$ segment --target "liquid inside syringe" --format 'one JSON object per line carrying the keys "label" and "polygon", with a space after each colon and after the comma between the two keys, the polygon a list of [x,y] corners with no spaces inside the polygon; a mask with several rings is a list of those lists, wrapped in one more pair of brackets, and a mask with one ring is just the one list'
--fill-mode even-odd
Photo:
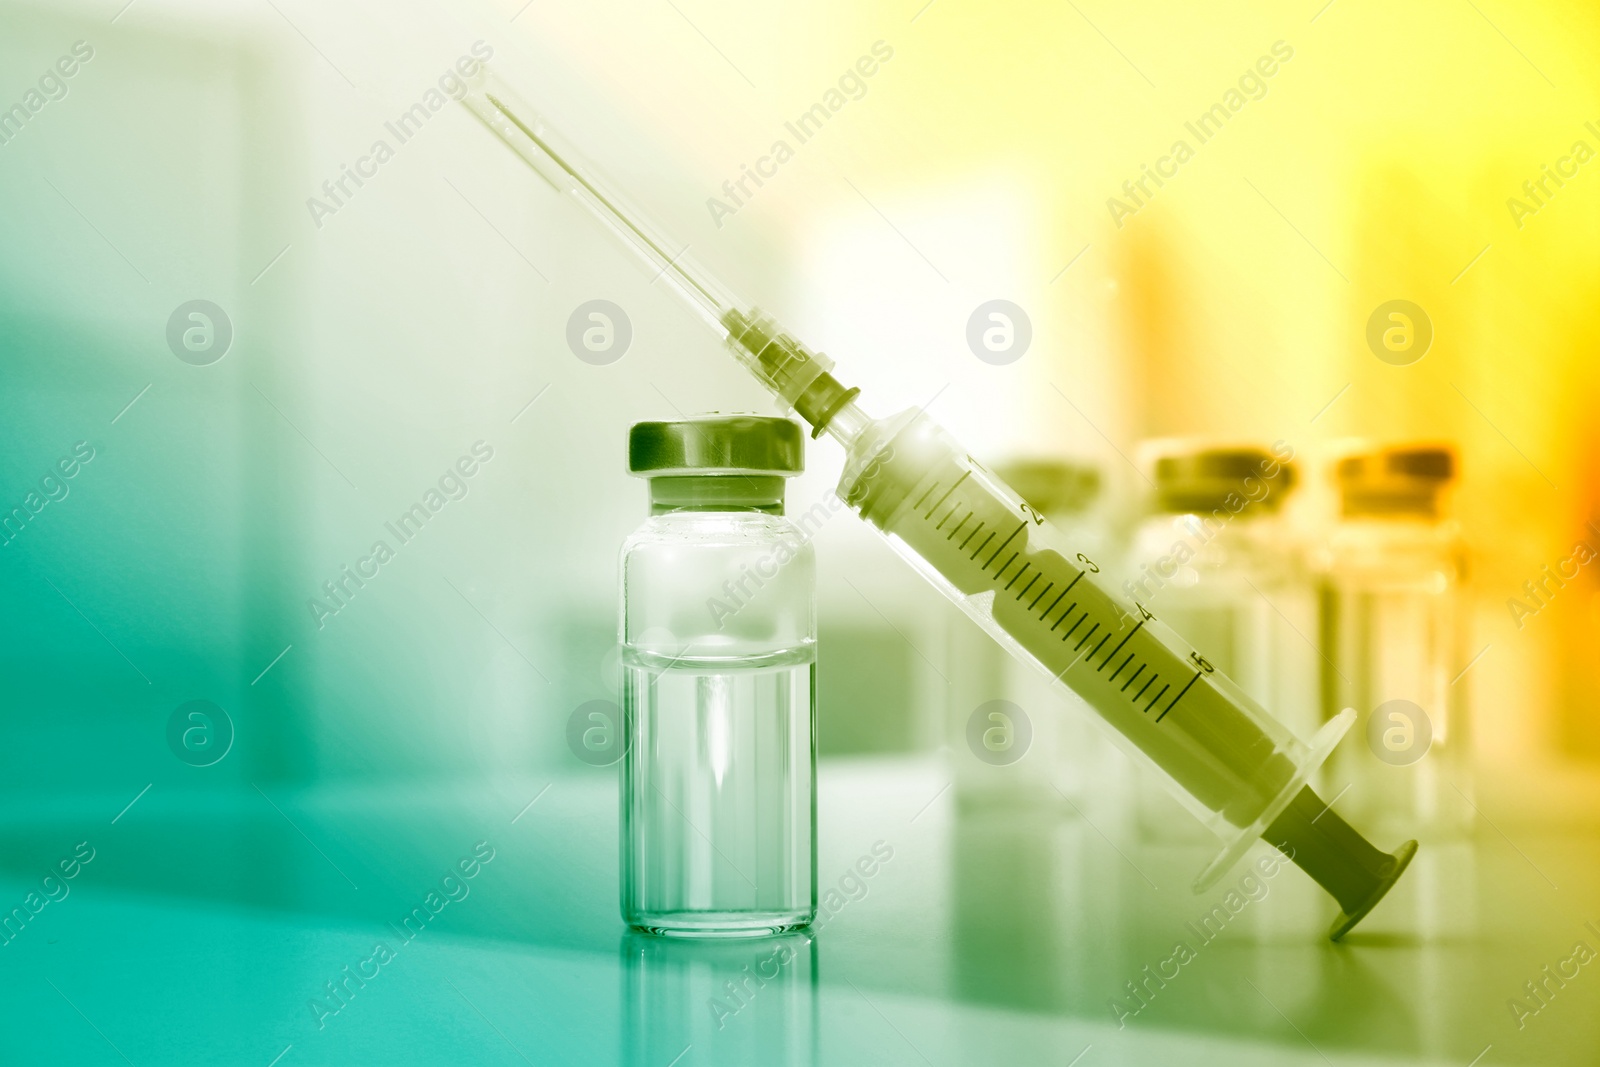
{"label": "liquid inside syringe", "polygon": [[1195,814],[1241,829],[1251,827],[1297,778],[1296,738],[1270,717],[1252,718],[1234,686],[1142,605],[1126,603],[1095,580],[1101,569],[1094,560],[1058,542],[1053,527],[962,451],[932,421],[913,415],[884,448],[885,455],[848,490],[865,517],[901,544],[971,615],[1074,692],[1132,745],[1173,779]]}
{"label": "liquid inside syringe", "polygon": [[1308,743],[1299,739],[1143,606],[1123,599],[1100,583],[1096,561],[1062,543],[1057,531],[928,417],[916,409],[888,419],[870,419],[856,404],[857,391],[834,378],[832,360],[808,349],[753,311],[741,311],[726,289],[669,247],[557,141],[540,119],[504,87],[479,84],[464,103],[556,188],[572,197],[707,325],[756,378],[814,428],[835,438],[847,452],[839,493],[904,558],[1013,653],[1083,700],[1139,762],[1158,771],[1185,805],[1223,840],[1222,850],[1195,881],[1198,890],[1216,881],[1258,837],[1279,848],[1337,899],[1342,909],[1330,935],[1339,938],[1377,904],[1408,864],[1417,844],[1409,841],[1391,854],[1378,850],[1326,806],[1306,784],[1355,716],[1348,709]]}

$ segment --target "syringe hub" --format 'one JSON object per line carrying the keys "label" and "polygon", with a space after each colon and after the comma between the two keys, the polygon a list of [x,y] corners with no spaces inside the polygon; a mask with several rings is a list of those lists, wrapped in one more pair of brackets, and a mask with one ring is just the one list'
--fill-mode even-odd
{"label": "syringe hub", "polygon": [[790,336],[779,332],[772,319],[756,314],[747,316],[735,309],[724,313],[722,322],[728,331],[729,343],[735,354],[756,376],[812,426],[812,438],[820,437],[830,421],[860,393],[858,388],[846,388],[830,373],[834,362],[822,353],[810,351]]}
{"label": "syringe hub", "polygon": [[1337,941],[1377,905],[1407,867],[1418,847],[1415,840],[1407,841],[1392,853],[1381,852],[1327,806],[1309,786],[1305,786],[1267,828],[1262,838],[1281,850],[1340,903],[1342,911],[1330,930],[1330,939]]}

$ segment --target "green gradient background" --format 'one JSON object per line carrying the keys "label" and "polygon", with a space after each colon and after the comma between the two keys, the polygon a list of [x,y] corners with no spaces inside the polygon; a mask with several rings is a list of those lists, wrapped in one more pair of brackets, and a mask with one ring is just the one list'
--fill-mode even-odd
{"label": "green gradient background", "polygon": [[[1449,278],[1482,242],[1429,185],[1457,182],[1491,212],[1595,95],[1571,72],[1592,58],[1593,14],[1545,4],[1517,34],[1579,97],[1557,116],[1489,31],[1436,7],[1414,17],[1461,51],[1390,66],[1420,80],[1495,60],[1467,121],[1497,121],[1469,166],[1445,152],[1457,103],[1445,82],[1416,106],[1427,135],[1396,149],[1361,98],[1336,115],[1320,97],[1243,144],[1298,169],[1273,184],[1371,190],[1399,152],[1423,183],[1307,224],[1339,259],[1353,246],[1368,258],[1353,298],[1265,211],[1245,222],[1204,174],[1227,171],[1220,146],[1115,246],[1099,201],[1172,128],[1170,108],[1126,105],[1142,86],[1073,10],[1024,4],[1009,22],[948,0],[927,11],[553,8],[484,4],[114,3],[0,4],[0,107],[82,38],[97,54],[0,154],[0,506],[11,508],[80,439],[97,455],[0,555],[0,905],[10,908],[80,839],[99,850],[72,890],[0,951],[4,1063],[344,1063],[1075,1063],[1230,1063],[1415,1062],[1591,1063],[1600,1047],[1600,977],[1585,973],[1523,1032],[1504,1005],[1600,913],[1600,785],[1593,768],[1597,602],[1592,576],[1523,636],[1504,632],[1502,597],[1564,550],[1596,504],[1592,428],[1596,193],[1574,186],[1524,246],[1493,229],[1492,290],[1429,289],[1442,340],[1420,375],[1379,393],[1366,351],[1323,322],[1412,277]],[[615,550],[645,514],[644,487],[622,473],[627,425],[684,410],[768,410],[770,404],[666,297],[452,104],[318,229],[304,204],[480,38],[532,99],[716,271],[853,364],[883,410],[923,402],[944,383],[978,371],[958,338],[970,305],[1020,288],[1035,314],[1035,377],[960,379],[936,412],[966,441],[1013,449],[1024,443],[1098,455],[1126,490],[1113,439],[1202,430],[1265,434],[1359,382],[1318,433],[1403,432],[1460,439],[1471,480],[1462,498],[1484,553],[1477,617],[1498,650],[1472,677],[1487,728],[1478,865],[1443,897],[1478,900],[1474,924],[1431,939],[1395,920],[1343,950],[1322,943],[1327,905],[1285,887],[1266,922],[1223,941],[1126,1032],[1106,1006],[1211,901],[1186,892],[1205,849],[1140,847],[1127,830],[1030,813],[990,820],[952,812],[939,670],[950,609],[848,518],[824,529],[819,697],[824,887],[882,838],[898,857],[729,1032],[710,1029],[704,1002],[740,963],[737,949],[639,942],[617,922],[614,770],[582,768],[565,749],[565,717],[583,701],[616,698]],[[900,51],[850,121],[724,230],[706,218],[705,195],[879,35]],[[1167,10],[1087,15],[1183,69],[1184,100],[1205,98],[1287,25],[1304,36],[1312,14],[1253,4],[1210,20],[1203,48]],[[321,1031],[304,1005],[480,839],[500,849],[467,898]],[[478,440],[495,456],[342,611],[319,628],[306,601],[360,556]],[[597,369],[572,358],[562,337],[571,308],[599,297],[627,308],[635,340],[622,362]],[[178,761],[165,742],[172,709],[197,698],[223,706],[237,733],[226,759],[202,769]],[[204,368],[181,363],[164,341],[172,309],[201,297],[226,309],[235,335],[225,359]],[[1440,415],[1455,374],[1563,486],[1552,494],[1471,410]],[[1319,19],[1349,56],[1387,39],[1381,13],[1346,0]],[[948,290],[831,173],[860,179],[957,280]],[[838,453],[816,447],[789,500],[803,512],[836,480]],[[1097,425],[1021,402],[1067,374]],[[770,96],[749,97],[694,25],[721,41]],[[953,234],[934,225],[946,190],[974,216]],[[1058,284],[1045,282],[1091,236],[1098,250]],[[1392,246],[1373,234],[1400,216],[1420,221]],[[1348,172],[1323,165],[1332,144],[1356,145]],[[1136,409],[1142,375],[1173,374]]]}

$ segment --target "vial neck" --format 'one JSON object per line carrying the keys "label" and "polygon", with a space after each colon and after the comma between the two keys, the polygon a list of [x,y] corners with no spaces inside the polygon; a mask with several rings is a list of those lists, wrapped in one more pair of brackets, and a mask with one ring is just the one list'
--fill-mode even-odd
{"label": "vial neck", "polygon": [[776,515],[784,514],[784,478],[774,475],[752,474],[663,475],[649,480],[652,516],[683,511],[754,512]]}

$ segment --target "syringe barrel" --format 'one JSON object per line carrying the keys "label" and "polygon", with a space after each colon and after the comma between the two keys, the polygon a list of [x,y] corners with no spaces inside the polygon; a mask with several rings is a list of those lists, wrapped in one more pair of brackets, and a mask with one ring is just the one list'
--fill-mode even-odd
{"label": "syringe barrel", "polygon": [[1225,841],[1256,835],[1291,798],[1321,758],[1148,610],[1107,590],[1097,562],[1065,545],[1049,522],[968,455],[954,439],[927,416],[915,411],[873,424],[853,448],[839,491],[900,553],[1006,647],[1085,701],[1136,759],[1159,770],[1178,797]]}

